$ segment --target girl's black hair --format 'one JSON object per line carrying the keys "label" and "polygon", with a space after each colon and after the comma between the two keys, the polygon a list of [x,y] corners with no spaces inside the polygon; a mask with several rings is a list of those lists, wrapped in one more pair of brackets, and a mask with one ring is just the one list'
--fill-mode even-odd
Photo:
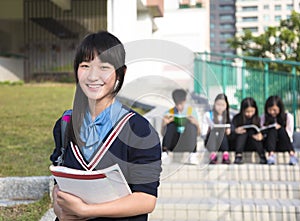
{"label": "girl's black hair", "polygon": [[120,40],[116,37],[108,32],[104,31],[101,31],[96,33],[92,33],[86,36],[79,45],[76,52],[74,62],[74,70],[76,82],[77,84],[73,106],[72,118],[68,126],[67,132],[69,137],[69,141],[71,141],[76,144],[80,146],[84,146],[84,144],[80,138],[80,129],[85,114],[88,107],[88,99],[84,94],[80,86],[78,86],[79,81],[77,72],[79,66],[81,62],[85,61],[89,61],[94,60],[95,56],[99,56],[99,58],[102,62],[106,62],[114,66],[116,73],[117,84],[114,88],[112,95],[115,97],[120,90],[123,84],[126,70],[125,59],[125,55],[126,55],[124,47]]}
{"label": "girl's black hair", "polygon": [[240,108],[239,116],[237,120],[237,125],[241,126],[246,124],[248,119],[247,120],[244,113],[247,108],[251,107],[255,108],[255,112],[251,119],[251,123],[256,125],[260,127],[260,119],[258,111],[258,109],[255,99],[251,97],[246,97],[248,98],[244,98],[241,103]]}
{"label": "girl's black hair", "polygon": [[[284,104],[281,98],[277,95],[272,95],[274,96],[271,96],[266,100],[264,109],[265,115],[265,123],[263,124],[268,125],[276,122],[279,124],[284,127],[286,126],[286,116]],[[273,118],[268,112],[268,108],[269,108],[275,105],[278,106],[278,107],[280,111],[276,118]]]}
{"label": "girl's black hair", "polygon": [[[224,112],[222,114],[222,121],[221,123],[228,124],[230,123],[229,110],[229,104],[227,96],[223,93],[217,95],[214,101],[214,103],[219,100],[224,100],[226,104],[226,108]],[[218,114],[215,109],[215,103],[213,106],[213,119],[214,123],[219,123],[221,122],[218,122]]]}
{"label": "girl's black hair", "polygon": [[100,61],[109,63],[115,67],[118,82],[113,92],[115,96],[120,90],[123,84],[126,69],[125,60],[126,53],[123,45],[119,39],[113,35],[108,32],[104,31],[99,32],[90,34],[86,36],[78,47],[75,55],[74,64],[74,71],[75,75],[76,83],[78,83],[78,76],[77,71],[80,63],[84,61],[89,61],[93,60],[95,56],[99,56]]}

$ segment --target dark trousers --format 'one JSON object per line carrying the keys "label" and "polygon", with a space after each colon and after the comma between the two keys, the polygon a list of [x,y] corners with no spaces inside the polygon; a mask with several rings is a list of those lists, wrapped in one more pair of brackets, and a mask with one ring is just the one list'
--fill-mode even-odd
{"label": "dark trousers", "polygon": [[274,128],[268,129],[266,133],[266,137],[264,143],[264,145],[267,151],[270,152],[275,152],[294,151],[294,149],[287,132],[286,132],[285,128],[282,127],[277,130]]}
{"label": "dark trousers", "polygon": [[[255,151],[258,153],[259,157],[263,157],[265,156],[265,152],[263,147],[263,143],[264,142],[255,140],[252,136],[256,133],[255,130],[249,129],[251,130],[247,130],[247,132],[243,134],[236,134],[235,142],[236,146],[236,151],[235,149],[236,154],[241,154],[245,151]],[[249,147],[251,148],[248,149],[248,146]],[[246,148],[247,147],[247,150]]]}
{"label": "dark trousers", "polygon": [[225,133],[225,129],[223,128],[214,128],[208,133],[204,141],[205,147],[209,150],[207,151],[213,152],[222,151],[222,152],[226,151],[230,151],[229,150],[228,136]]}
{"label": "dark trousers", "polygon": [[168,151],[181,152],[196,152],[197,136],[197,127],[193,124],[189,122],[186,123],[185,128],[183,133],[179,133],[177,130],[177,125],[173,122],[172,122],[167,125],[166,126],[166,131],[164,137],[163,136],[162,146],[167,148]]}

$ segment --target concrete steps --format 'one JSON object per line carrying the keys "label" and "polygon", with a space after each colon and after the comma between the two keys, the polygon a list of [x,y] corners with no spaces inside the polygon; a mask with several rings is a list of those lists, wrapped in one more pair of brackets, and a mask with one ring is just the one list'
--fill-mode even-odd
{"label": "concrete steps", "polygon": [[158,220],[168,221],[175,220],[188,221],[197,220],[214,221],[218,220],[222,221],[233,220],[253,221],[257,220],[270,221],[278,220],[282,221],[287,220],[296,221],[300,220],[300,211],[299,207],[300,203],[300,199],[252,199],[254,198],[246,199],[234,199],[216,198],[212,197],[208,198],[191,199],[187,198],[177,198],[174,197],[170,198],[161,198],[159,199],[154,213],[150,214],[150,221]]}
{"label": "concrete steps", "polygon": [[42,198],[45,193],[49,192],[49,182],[51,178],[47,176],[36,176],[31,177],[12,177],[0,178],[0,206],[11,206],[21,204],[26,204],[34,202]]}
{"label": "concrete steps", "polygon": [[[278,153],[277,157],[278,161],[276,165],[261,165],[256,163],[257,157],[255,153],[246,153],[244,157],[245,163],[241,165],[232,164],[228,165],[221,164],[211,165],[207,164],[208,155],[206,151],[199,151],[199,165],[192,165],[186,164],[188,158],[186,154],[173,154],[173,161],[168,165],[163,165],[159,195],[155,211],[150,216],[149,221],[174,221],[178,220],[182,221],[186,220],[191,221],[195,220],[202,221],[229,220],[262,221],[283,221],[287,220],[292,221],[296,221],[300,220],[300,169],[299,165],[292,166],[288,165],[289,157],[287,153]],[[230,153],[232,160],[235,153]]]}

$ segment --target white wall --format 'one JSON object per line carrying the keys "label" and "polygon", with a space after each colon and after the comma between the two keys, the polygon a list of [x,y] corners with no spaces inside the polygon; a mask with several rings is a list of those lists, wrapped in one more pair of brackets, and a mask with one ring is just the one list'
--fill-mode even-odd
{"label": "white wall", "polygon": [[156,18],[155,21],[158,27],[158,31],[154,35],[155,38],[163,39],[175,42],[184,46],[195,52],[204,51],[209,51],[209,34],[208,36],[209,24],[207,10],[202,8],[196,8],[182,9],[176,8],[173,3],[169,9],[167,8],[165,11],[164,17],[160,18]]}
{"label": "white wall", "polygon": [[117,36],[123,43],[135,39],[136,28],[137,18],[137,8],[136,1],[113,0],[107,0],[107,30]]}
{"label": "white wall", "polygon": [[0,81],[14,81],[23,80],[24,78],[23,59],[12,58],[8,58],[0,57]]}

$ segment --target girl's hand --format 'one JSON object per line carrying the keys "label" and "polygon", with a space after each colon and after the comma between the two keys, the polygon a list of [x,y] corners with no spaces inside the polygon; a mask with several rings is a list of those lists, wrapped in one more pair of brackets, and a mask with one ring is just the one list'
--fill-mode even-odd
{"label": "girl's hand", "polygon": [[191,116],[189,116],[187,117],[189,121],[193,124],[198,127],[198,122],[195,117]]}
{"label": "girl's hand", "polygon": [[277,123],[276,122],[276,127],[275,125],[276,130],[277,130],[281,128],[281,125]]}
{"label": "girl's hand", "polygon": [[87,220],[87,218],[83,216],[84,212],[85,207],[86,209],[87,204],[80,199],[80,198],[68,193],[61,191],[58,190],[56,196],[57,194],[57,198],[56,200],[58,205],[61,209],[61,213],[59,217],[59,220],[71,220],[82,221]]}
{"label": "girl's hand", "polygon": [[166,125],[172,122],[173,120],[174,122],[174,116],[172,115],[166,115],[163,117],[163,121],[164,125]]}
{"label": "girl's hand", "polygon": [[225,135],[230,135],[231,131],[231,129],[230,128],[226,128],[225,133],[227,134]]}
{"label": "girl's hand", "polygon": [[256,140],[259,141],[263,140],[263,136],[262,133],[258,133],[251,136]]}
{"label": "girl's hand", "polygon": [[238,127],[235,129],[235,133],[240,134],[242,134],[246,133],[246,129],[245,129],[242,127]]}

